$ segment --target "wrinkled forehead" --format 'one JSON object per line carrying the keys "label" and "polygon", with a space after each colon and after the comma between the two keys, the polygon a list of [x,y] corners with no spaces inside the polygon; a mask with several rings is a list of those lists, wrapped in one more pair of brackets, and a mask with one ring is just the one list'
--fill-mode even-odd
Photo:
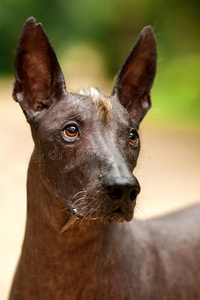
{"label": "wrinkled forehead", "polygon": [[130,117],[127,111],[120,103],[117,99],[113,98],[106,97],[102,92],[95,88],[89,88],[82,90],[80,90],[79,94],[71,93],[66,94],[54,105],[43,115],[42,120],[43,125],[48,125],[48,129],[56,127],[56,123],[60,127],[64,126],[68,121],[73,120],[77,120],[81,122],[85,122],[88,121],[98,123],[102,126],[108,126],[114,123],[118,125],[122,125],[127,126],[134,125],[134,121]]}
{"label": "wrinkled forehead", "polygon": [[108,125],[113,123],[111,122],[115,122],[123,124],[126,126],[132,125],[132,126],[136,127],[134,120],[130,117],[130,115],[126,109],[122,106],[117,97],[109,97],[105,96],[103,92],[96,88],[90,88],[92,87],[88,88],[79,90],[81,96],[82,95],[92,103],[94,108],[95,108],[95,113],[97,116],[99,123],[100,121],[102,125]]}

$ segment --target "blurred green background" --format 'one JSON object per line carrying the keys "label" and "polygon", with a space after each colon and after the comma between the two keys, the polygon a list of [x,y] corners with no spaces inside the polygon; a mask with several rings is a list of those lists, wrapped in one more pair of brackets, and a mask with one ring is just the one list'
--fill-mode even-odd
{"label": "blurred green background", "polygon": [[20,31],[26,19],[30,16],[34,16],[44,26],[57,54],[66,75],[67,86],[72,85],[77,76],[84,78],[89,75],[95,84],[94,76],[100,83],[96,85],[106,90],[110,89],[114,77],[133,45],[139,33],[144,26],[151,25],[154,29],[158,43],[158,67],[156,80],[152,91],[153,105],[151,112],[146,121],[164,126],[196,130],[200,130],[200,85],[199,81],[200,59],[200,37],[199,33],[200,23],[200,0],[181,1],[175,0],[166,1],[154,0],[103,0],[99,1],[89,0],[5,0],[0,0],[0,74],[1,78],[13,76],[13,63],[15,50]]}

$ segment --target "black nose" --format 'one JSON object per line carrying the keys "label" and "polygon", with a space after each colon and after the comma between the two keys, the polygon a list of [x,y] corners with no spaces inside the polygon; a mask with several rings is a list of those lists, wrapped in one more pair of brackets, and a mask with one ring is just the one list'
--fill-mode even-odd
{"label": "black nose", "polygon": [[125,178],[121,178],[107,179],[107,181],[105,187],[106,187],[108,196],[113,200],[126,200],[130,202],[131,200],[131,202],[135,200],[140,191],[140,187],[138,182],[136,178],[135,177],[131,178],[133,177],[126,179]]}

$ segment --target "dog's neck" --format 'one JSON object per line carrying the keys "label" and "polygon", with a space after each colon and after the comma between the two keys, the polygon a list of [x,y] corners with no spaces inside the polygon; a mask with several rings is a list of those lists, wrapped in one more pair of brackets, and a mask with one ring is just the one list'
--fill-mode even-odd
{"label": "dog's neck", "polygon": [[[51,293],[56,294],[55,290],[59,290],[59,299],[62,299],[62,293],[66,292],[66,280],[68,281],[67,288],[73,290],[68,290],[68,295],[74,294],[74,282],[78,281],[76,287],[80,289],[80,283],[85,280],[87,281],[87,274],[81,280],[81,274],[86,268],[88,274],[92,274],[94,269],[94,262],[98,260],[97,265],[101,261],[101,257],[105,250],[105,246],[108,242],[111,231],[115,230],[116,224],[106,224],[96,221],[80,220],[63,232],[59,231],[71,218],[62,199],[57,196],[55,192],[42,177],[40,171],[40,165],[34,152],[31,159],[28,172],[28,188],[27,195],[28,199],[27,208],[27,219],[26,230],[21,259],[20,271],[20,275],[28,290],[40,291],[43,298],[47,300]],[[49,287],[45,292],[45,286]],[[68,284],[71,280],[73,284]]]}

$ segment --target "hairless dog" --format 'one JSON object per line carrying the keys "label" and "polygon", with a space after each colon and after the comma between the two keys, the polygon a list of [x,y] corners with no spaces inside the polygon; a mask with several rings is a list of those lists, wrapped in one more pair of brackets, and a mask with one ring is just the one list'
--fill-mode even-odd
{"label": "hairless dog", "polygon": [[140,140],[138,132],[139,125],[151,105],[150,92],[156,72],[157,53],[155,36],[150,26],[143,29],[128,57],[117,75],[112,92],[109,98],[96,88],[88,88],[75,93],[66,91],[64,78],[54,51],[41,24],[33,18],[29,18],[23,27],[17,48],[15,63],[15,79],[13,97],[20,105],[30,125],[35,147],[29,164],[27,184],[27,219],[25,236],[20,260],[16,272],[9,300],[105,300],[172,299],[177,300],[182,299],[187,300],[200,299],[200,204],[166,216],[154,219],[149,231],[144,221],[131,222],[140,188],[138,181],[133,174],[140,148]]}

